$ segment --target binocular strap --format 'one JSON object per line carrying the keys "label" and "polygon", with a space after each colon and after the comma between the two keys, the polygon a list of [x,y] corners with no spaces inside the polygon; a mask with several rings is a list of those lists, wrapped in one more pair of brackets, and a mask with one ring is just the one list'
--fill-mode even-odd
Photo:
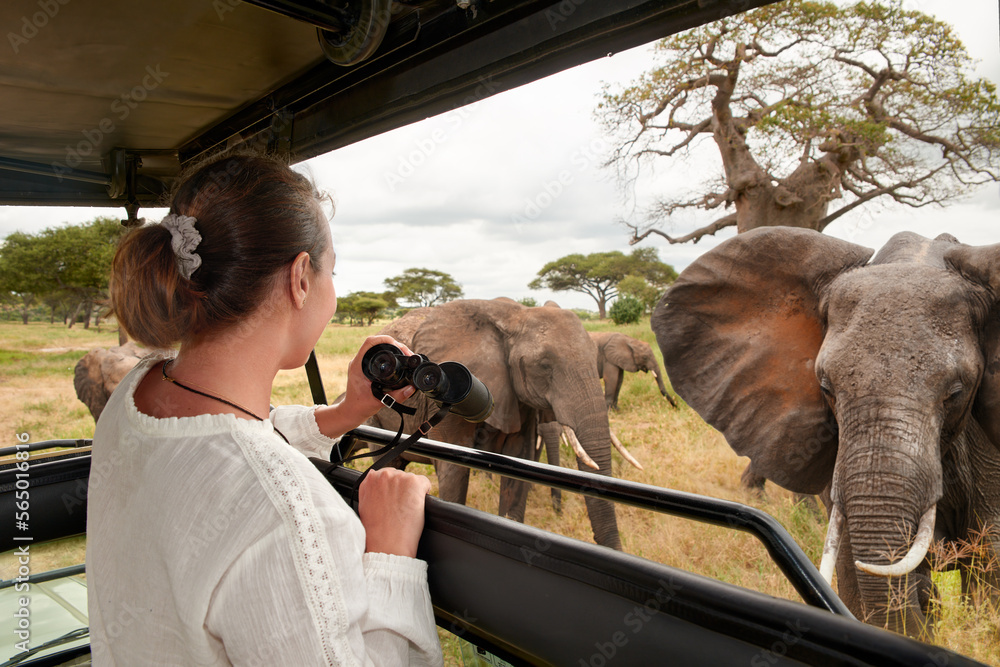
{"label": "binocular strap", "polygon": [[400,415],[400,425],[396,435],[392,442],[374,451],[352,456],[344,459],[341,463],[365,457],[373,456],[378,457],[369,468],[364,471],[355,483],[352,494],[352,505],[356,510],[358,506],[358,490],[370,470],[378,470],[391,464],[408,448],[414,444],[449,414],[451,404],[441,404],[441,409],[429,419],[421,424],[413,434],[401,442],[405,422],[404,415],[417,413],[415,409],[401,404],[383,391],[379,383],[372,383],[371,387],[373,395],[386,406]]}

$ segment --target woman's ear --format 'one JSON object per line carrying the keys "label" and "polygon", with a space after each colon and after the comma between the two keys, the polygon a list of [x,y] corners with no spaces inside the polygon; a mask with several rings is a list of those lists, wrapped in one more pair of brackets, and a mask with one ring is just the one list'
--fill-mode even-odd
{"label": "woman's ear", "polygon": [[297,309],[301,309],[305,304],[311,284],[312,271],[311,270],[311,258],[308,252],[303,251],[298,254],[291,264],[288,270],[288,282],[289,294],[293,306]]}
{"label": "woman's ear", "polygon": [[721,431],[736,453],[750,457],[753,471],[793,491],[818,494],[831,476],[837,448],[836,425],[815,377],[814,362],[825,335],[825,323],[820,313],[820,298],[832,280],[847,270],[866,264],[873,251],[810,230],[782,227],[768,227],[742,233],[701,256],[685,270],[655,308],[652,323],[672,387],[710,424]]}

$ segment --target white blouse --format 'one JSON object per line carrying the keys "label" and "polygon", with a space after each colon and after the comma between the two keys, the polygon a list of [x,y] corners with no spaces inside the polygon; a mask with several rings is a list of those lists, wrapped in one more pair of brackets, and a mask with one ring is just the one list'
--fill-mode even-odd
{"label": "white blouse", "polygon": [[[423,560],[364,551],[365,533],[359,519],[303,454],[328,458],[333,441],[319,433],[311,407],[277,407],[264,423],[223,415],[157,419],[136,410],[133,391],[151,366],[164,357],[150,356],[139,363],[120,384],[108,402],[95,431],[88,506],[87,573],[92,654],[95,665],[442,665]],[[292,448],[274,432],[275,427],[290,440]]]}

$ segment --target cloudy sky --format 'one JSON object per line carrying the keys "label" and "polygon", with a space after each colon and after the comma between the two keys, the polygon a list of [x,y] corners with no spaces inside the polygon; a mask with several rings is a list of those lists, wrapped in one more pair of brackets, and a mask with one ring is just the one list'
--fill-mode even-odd
{"label": "cloudy sky", "polygon": [[[382,291],[382,280],[412,266],[448,271],[464,288],[467,298],[513,297],[555,298],[564,307],[596,308],[593,300],[583,294],[530,291],[527,285],[545,263],[573,252],[629,251],[627,231],[613,221],[629,214],[634,203],[624,201],[613,174],[600,166],[608,146],[592,113],[604,83],[628,83],[651,65],[650,48],[641,47],[596,61],[445,114],[310,160],[301,166],[336,200],[337,210],[332,224],[338,256],[337,287],[341,295],[357,290]],[[946,230],[967,243],[978,245],[1000,242],[1000,189],[995,185],[945,209],[887,208],[846,216],[826,229],[832,235],[877,249],[895,232],[907,229],[932,237]],[[954,24],[972,57],[979,59],[977,73],[1000,83],[1000,21],[997,0],[912,0],[903,3]],[[85,221],[99,215],[122,216],[121,209],[0,207],[0,238],[13,230],[34,231],[45,227]],[[640,187],[639,206],[647,193],[668,192],[683,179],[712,178],[711,150],[673,174],[664,168],[649,174]],[[655,237],[643,242],[658,248],[662,260],[682,269],[700,254],[733,234],[733,230],[695,245],[672,246]],[[709,218],[677,219],[671,231],[684,232],[708,222]],[[147,210],[145,216],[155,220],[164,212]]]}

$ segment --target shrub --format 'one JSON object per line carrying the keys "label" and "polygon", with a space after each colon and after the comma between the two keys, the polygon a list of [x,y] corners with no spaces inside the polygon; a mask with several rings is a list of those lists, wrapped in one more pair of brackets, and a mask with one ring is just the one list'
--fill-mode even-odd
{"label": "shrub", "polygon": [[609,314],[614,323],[619,325],[637,323],[645,310],[644,304],[638,299],[629,295],[623,295],[618,298],[609,310]]}

